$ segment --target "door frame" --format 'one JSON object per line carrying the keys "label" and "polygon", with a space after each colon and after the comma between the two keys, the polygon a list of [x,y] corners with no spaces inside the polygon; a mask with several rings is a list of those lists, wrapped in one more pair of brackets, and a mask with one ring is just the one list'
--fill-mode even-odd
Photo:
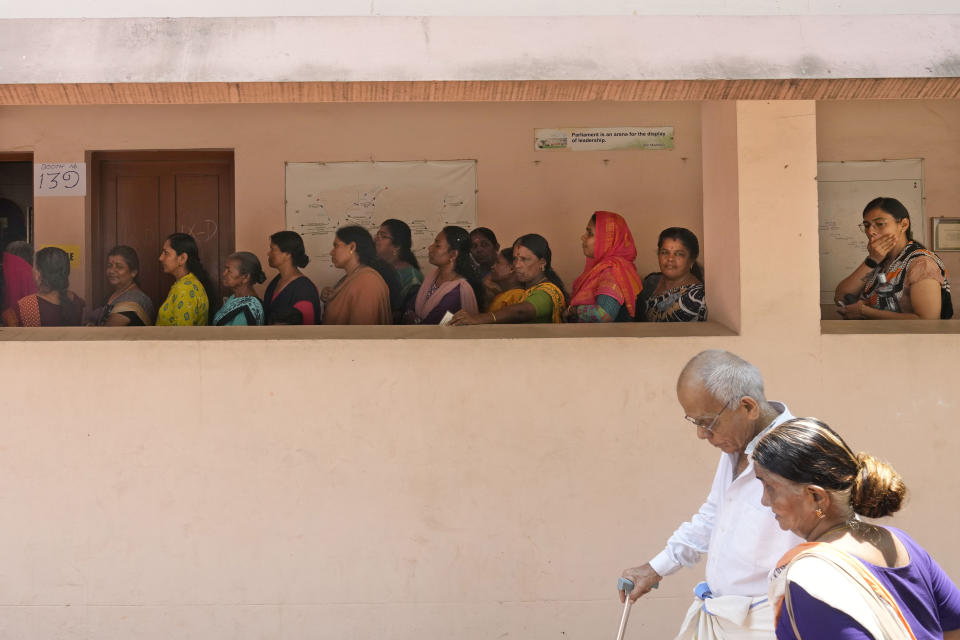
{"label": "door frame", "polygon": [[[90,152],[91,164],[90,192],[91,214],[91,263],[93,271],[91,275],[91,288],[94,306],[105,297],[105,281],[106,251],[109,247],[103,246],[104,220],[101,211],[102,165],[107,162],[167,162],[171,163],[192,162],[224,163],[228,165],[227,179],[228,183],[223,190],[225,210],[229,212],[229,220],[220,221],[218,245],[220,265],[224,264],[228,255],[234,251],[235,236],[235,170],[233,149],[168,149],[162,150],[96,151]],[[156,256],[139,256],[141,261],[156,258]],[[210,274],[211,278],[219,279],[219,274]]]}
{"label": "door frame", "polygon": [[[34,163],[34,155],[31,150],[30,152],[0,152],[0,163],[17,162],[27,162]],[[34,224],[34,216],[36,205],[36,194],[31,196],[31,205],[28,211],[24,212],[27,218],[26,222],[27,240],[35,249]]]}

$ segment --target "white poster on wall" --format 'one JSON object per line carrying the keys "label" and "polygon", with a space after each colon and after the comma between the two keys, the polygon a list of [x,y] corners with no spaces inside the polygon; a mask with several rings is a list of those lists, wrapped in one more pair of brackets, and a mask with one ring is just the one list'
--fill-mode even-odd
{"label": "white poster on wall", "polygon": [[86,196],[86,162],[54,162],[52,163],[34,163],[34,196],[38,197],[51,196]]}
{"label": "white poster on wall", "polygon": [[661,150],[672,149],[674,145],[674,127],[606,127],[604,128],[581,128],[535,129],[535,150],[540,151],[566,150],[571,151],[632,150]]}
{"label": "white poster on wall", "polygon": [[414,251],[424,271],[428,270],[427,249],[443,226],[453,225],[471,229],[477,224],[477,164],[475,160],[449,161],[345,162],[321,163],[286,163],[286,227],[303,237],[310,263],[304,271],[320,288],[335,284],[344,273],[332,265],[329,254],[336,230],[341,226],[360,225],[375,233],[382,221],[391,218],[401,219],[411,227]]}

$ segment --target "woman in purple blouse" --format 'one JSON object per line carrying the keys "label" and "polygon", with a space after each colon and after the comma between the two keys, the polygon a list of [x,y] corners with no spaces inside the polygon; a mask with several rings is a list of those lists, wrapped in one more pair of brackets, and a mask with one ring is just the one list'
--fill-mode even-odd
{"label": "woman in purple blouse", "polygon": [[446,226],[438,233],[433,244],[428,249],[428,260],[436,269],[426,277],[417,294],[413,306],[404,317],[404,324],[439,324],[447,313],[453,314],[461,310],[474,314],[478,312],[478,299],[482,299],[482,284],[470,253],[471,242],[470,235],[464,228],[456,226]]}
{"label": "woman in purple blouse", "polygon": [[895,469],[865,453],[855,454],[829,426],[811,417],[789,420],[768,432],[756,445],[753,455],[756,472],[764,487],[762,503],[772,509],[781,528],[792,531],[808,541],[789,551],[774,570],[770,596],[776,612],[776,637],[781,640],[806,639],[879,640],[960,638],[960,591],[929,554],[902,530],[865,523],[858,516],[880,518],[899,510],[907,489]]}

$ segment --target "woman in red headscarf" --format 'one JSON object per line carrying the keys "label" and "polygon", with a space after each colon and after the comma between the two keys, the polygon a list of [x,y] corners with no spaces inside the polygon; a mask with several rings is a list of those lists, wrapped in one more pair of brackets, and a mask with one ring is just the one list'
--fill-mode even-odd
{"label": "woman in red headscarf", "polygon": [[635,266],[636,248],[630,231],[624,218],[615,212],[597,211],[592,216],[581,239],[586,262],[582,274],[574,281],[573,292],[566,315],[567,322],[617,322],[630,321],[634,315],[636,299],[643,286]]}

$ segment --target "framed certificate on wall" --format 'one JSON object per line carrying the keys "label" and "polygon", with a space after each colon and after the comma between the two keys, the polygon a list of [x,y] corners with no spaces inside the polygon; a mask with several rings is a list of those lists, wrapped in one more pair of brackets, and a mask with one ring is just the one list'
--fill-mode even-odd
{"label": "framed certificate on wall", "polygon": [[933,249],[935,252],[946,251],[960,251],[960,218],[933,218]]}

